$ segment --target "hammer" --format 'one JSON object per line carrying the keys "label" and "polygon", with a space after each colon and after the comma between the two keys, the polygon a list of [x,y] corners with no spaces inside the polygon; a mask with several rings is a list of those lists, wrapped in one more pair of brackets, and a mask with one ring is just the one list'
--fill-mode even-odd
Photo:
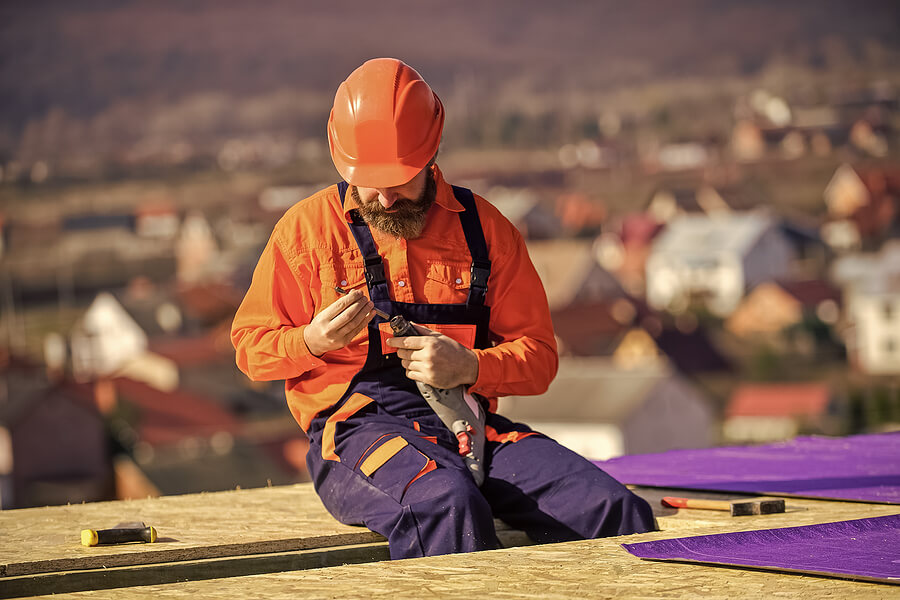
{"label": "hammer", "polygon": [[102,530],[87,529],[81,530],[81,543],[85,546],[89,546],[116,544],[136,542],[154,543],[157,538],[157,530],[151,526],[147,526],[142,522],[118,523],[114,528]]}
{"label": "hammer", "polygon": [[783,499],[758,499],[742,501],[715,500],[673,497],[664,497],[661,502],[664,506],[680,508],[693,508],[725,511],[730,512],[731,516],[741,516],[780,513],[785,512],[785,504]]}

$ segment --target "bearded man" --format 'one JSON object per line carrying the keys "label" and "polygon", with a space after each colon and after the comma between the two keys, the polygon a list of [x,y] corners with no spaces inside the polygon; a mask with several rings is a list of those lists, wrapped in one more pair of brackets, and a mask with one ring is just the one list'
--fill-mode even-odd
{"label": "bearded man", "polygon": [[[288,407],[311,442],[306,460],[317,492],[330,513],[343,523],[364,525],[388,538],[392,559],[499,548],[493,518],[498,518],[542,543],[644,532],[654,528],[650,506],[596,466],[545,436],[495,413],[498,396],[544,393],[557,371],[558,358],[546,296],[518,231],[490,203],[468,190],[448,184],[435,163],[444,123],[444,109],[437,95],[415,70],[397,59],[372,59],[355,70],[338,88],[327,128],[331,157],[343,181],[297,203],[280,219],[257,265],[250,287],[234,319],[232,336],[239,368],[253,380],[285,380]],[[425,400],[417,385],[450,390],[460,386],[484,414],[483,483],[467,467],[460,442]],[[418,325],[416,336],[396,337],[386,321],[397,314]]]}

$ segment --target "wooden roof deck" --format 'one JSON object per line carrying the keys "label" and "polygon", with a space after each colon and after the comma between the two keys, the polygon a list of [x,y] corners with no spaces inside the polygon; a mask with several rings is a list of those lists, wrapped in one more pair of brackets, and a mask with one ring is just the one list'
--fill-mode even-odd
{"label": "wooden roof deck", "polygon": [[[661,531],[646,534],[560,544],[521,546],[528,543],[521,533],[504,528],[499,533],[507,549],[479,553],[387,562],[387,547],[382,537],[366,529],[341,525],[328,515],[308,483],[291,486],[0,512],[0,598],[56,593],[56,597],[97,599],[152,596],[157,598],[308,597],[378,597],[465,596],[492,594],[499,597],[748,598],[853,597],[898,598],[897,586],[801,575],[640,560],[621,549],[621,543],[725,532],[814,524],[841,520],[898,514],[900,506],[788,498],[786,514],[737,517],[711,511],[667,509],[658,502],[668,491],[645,488],[635,490],[652,503]],[[143,520],[159,529],[158,543],[87,548],[80,545],[81,528],[109,528],[121,521]]]}

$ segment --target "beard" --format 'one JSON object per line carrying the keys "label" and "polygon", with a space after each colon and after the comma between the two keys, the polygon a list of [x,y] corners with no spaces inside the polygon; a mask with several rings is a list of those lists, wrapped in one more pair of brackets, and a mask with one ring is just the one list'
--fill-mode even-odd
{"label": "beard", "polygon": [[400,198],[395,201],[388,212],[376,198],[367,203],[363,203],[355,186],[351,188],[351,194],[358,206],[359,214],[368,225],[397,238],[408,239],[414,239],[420,236],[425,226],[427,214],[436,198],[436,186],[433,173],[429,168],[426,174],[425,188],[419,198],[413,199]]}

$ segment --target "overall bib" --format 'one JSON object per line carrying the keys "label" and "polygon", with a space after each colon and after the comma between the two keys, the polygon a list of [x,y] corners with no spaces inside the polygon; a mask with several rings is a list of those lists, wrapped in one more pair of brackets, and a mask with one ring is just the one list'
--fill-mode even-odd
{"label": "overall bib", "polygon": [[[486,427],[485,467],[487,478],[479,489],[458,452],[458,441],[424,401],[414,382],[407,378],[396,352],[385,353],[386,322],[376,315],[368,326],[368,354],[363,368],[354,376],[340,401],[314,418],[307,432],[311,443],[306,459],[316,490],[329,512],[342,523],[364,525],[388,538],[392,559],[499,548],[493,521],[494,516],[526,532],[537,542],[560,541],[650,531],[654,522],[648,505],[591,463],[535,431],[489,412]],[[471,191],[453,186],[454,194],[465,210],[458,214],[472,260],[470,289],[465,304],[419,304],[392,301],[381,258],[369,228],[356,211],[351,211],[351,231],[364,257],[366,282],[373,305],[391,316],[401,314],[413,323],[474,330],[472,348],[488,348],[490,309],[485,303],[491,266],[487,246]],[[343,181],[339,186],[342,204],[348,187]],[[487,401],[476,396],[487,411]]]}

